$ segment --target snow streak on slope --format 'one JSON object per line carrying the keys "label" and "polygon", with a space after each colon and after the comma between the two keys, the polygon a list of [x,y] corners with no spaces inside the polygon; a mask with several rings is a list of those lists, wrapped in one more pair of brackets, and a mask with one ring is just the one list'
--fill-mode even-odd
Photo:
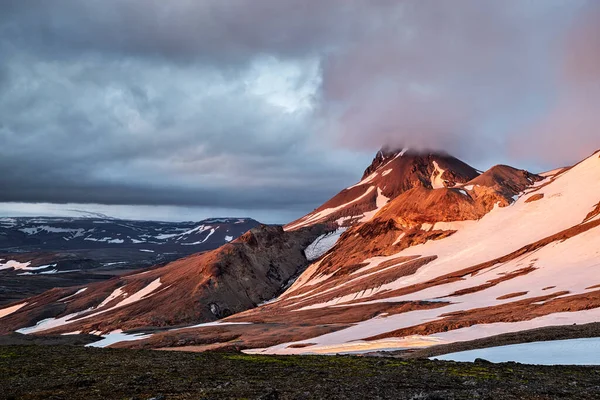
{"label": "snow streak on slope", "polygon": [[11,314],[17,311],[29,303],[25,302],[25,303],[17,304],[6,308],[0,309],[0,318],[2,318]]}
{"label": "snow streak on slope", "polygon": [[333,248],[340,237],[348,228],[339,228],[334,231],[320,236],[312,243],[305,249],[305,253],[306,257],[310,262],[317,259],[326,253],[332,248]]}
{"label": "snow streak on slope", "polygon": [[118,288],[96,307],[92,307],[82,311],[74,313],[58,318],[49,318],[38,322],[35,326],[20,329],[16,332],[27,334],[36,333],[59,327],[75,322],[94,317],[127,305],[132,304],[148,297],[161,286],[160,277],[140,290],[126,298],[110,308],[102,309],[110,303],[119,298],[127,295],[123,288]]}

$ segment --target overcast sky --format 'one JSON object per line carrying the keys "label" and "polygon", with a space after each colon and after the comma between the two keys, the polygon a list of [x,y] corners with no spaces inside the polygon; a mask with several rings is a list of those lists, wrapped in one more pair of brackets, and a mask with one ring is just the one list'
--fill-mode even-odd
{"label": "overcast sky", "polygon": [[212,216],[251,216],[266,222],[286,222],[312,210],[341,189],[358,180],[378,148],[385,144],[447,151],[482,170],[500,162],[537,171],[577,162],[600,146],[600,1],[590,0],[322,0],[4,0],[0,4],[0,215],[63,214],[73,209],[87,209],[121,217],[186,220]]}

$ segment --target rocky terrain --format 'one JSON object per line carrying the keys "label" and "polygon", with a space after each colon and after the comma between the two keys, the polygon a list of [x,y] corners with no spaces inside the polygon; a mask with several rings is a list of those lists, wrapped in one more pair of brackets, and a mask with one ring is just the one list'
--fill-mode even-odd
{"label": "rocky terrain", "polygon": [[163,399],[371,399],[434,400],[485,399],[535,400],[566,399],[597,399],[600,395],[600,367],[543,367],[518,364],[462,363],[422,360],[402,360],[391,358],[336,356],[260,356],[235,353],[192,353],[106,349],[94,349],[70,346],[0,346],[0,399]]}
{"label": "rocky terrain", "polygon": [[317,226],[294,232],[284,232],[280,226],[261,226],[252,229],[237,239],[215,250],[186,257],[157,268],[113,278],[104,282],[69,288],[57,288],[28,299],[1,315],[0,333],[8,333],[24,326],[33,328],[20,331],[24,333],[94,333],[98,334],[151,326],[155,327],[176,326],[181,324],[213,321],[248,309],[273,298],[281,292],[290,278],[301,271],[308,263],[303,250],[323,232],[325,227]]}

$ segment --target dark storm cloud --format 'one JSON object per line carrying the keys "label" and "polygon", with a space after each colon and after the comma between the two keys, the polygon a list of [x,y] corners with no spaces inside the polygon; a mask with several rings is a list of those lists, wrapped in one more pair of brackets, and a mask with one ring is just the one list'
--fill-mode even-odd
{"label": "dark storm cloud", "polygon": [[[512,159],[543,166],[576,161],[596,141],[592,133],[599,97],[581,94],[598,82],[596,30],[599,20],[596,2],[555,0],[457,1],[236,0],[224,1],[95,0],[5,1],[0,6],[0,201],[92,202],[107,204],[175,205],[307,211],[359,176],[375,149],[387,143],[445,150],[482,165]],[[569,130],[569,143],[580,141],[586,145],[561,145],[562,130]]]}

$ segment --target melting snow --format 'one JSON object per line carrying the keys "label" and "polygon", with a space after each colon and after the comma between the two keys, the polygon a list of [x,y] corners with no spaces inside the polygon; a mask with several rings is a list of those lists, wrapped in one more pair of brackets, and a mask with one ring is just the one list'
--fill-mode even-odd
{"label": "melting snow", "polygon": [[29,235],[34,235],[44,231],[50,233],[71,233],[71,238],[82,237],[86,231],[84,228],[74,229],[60,228],[48,226],[44,226],[40,226],[20,229],[18,230]]}
{"label": "melting snow", "polygon": [[233,236],[225,236],[225,239],[223,239],[227,242],[231,242],[233,240]]}
{"label": "melting snow", "polygon": [[23,270],[27,270],[29,265],[32,263],[30,262],[22,263],[15,260],[10,260],[5,263],[0,263],[0,270],[7,269]]}
{"label": "melting snow", "polygon": [[477,358],[481,358],[493,362],[507,362],[512,361],[521,363],[543,365],[600,365],[600,338],[588,338],[548,341],[526,343],[471,350],[443,355],[434,358],[441,360],[449,360],[461,362],[472,362]]}
{"label": "melting snow", "polygon": [[58,302],[63,302],[76,296],[82,293],[87,290],[87,287],[80,289],[75,293],[71,295],[65,297],[58,300]]}
{"label": "melting snow", "polygon": [[24,334],[28,334],[35,333],[43,331],[62,326],[74,321],[76,317],[90,311],[94,308],[90,308],[83,311],[78,312],[74,313],[58,318],[48,318],[37,322],[35,326],[23,328],[16,331],[16,332]]}
{"label": "melting snow", "polygon": [[6,317],[7,316],[17,311],[29,303],[26,302],[24,303],[23,303],[11,306],[7,308],[0,309],[0,318]]}
{"label": "melting snow", "polygon": [[144,339],[149,338],[152,334],[145,334],[141,333],[135,334],[129,334],[123,333],[123,331],[119,329],[102,336],[103,339],[86,345],[86,347],[96,347],[103,348],[119,342],[131,341]]}
{"label": "melting snow", "polygon": [[444,179],[443,181],[442,176],[445,171],[445,170],[441,169],[435,160],[434,162],[433,160],[434,170],[431,176],[431,184],[433,189],[436,189],[445,188]]}
{"label": "melting snow", "polygon": [[343,209],[369,195],[375,188],[375,186],[370,186],[362,195],[349,202],[334,208],[329,208],[313,214],[310,214],[304,219],[300,221],[296,224],[287,228],[289,230],[301,227],[320,220],[342,209]]}
{"label": "melting snow", "polygon": [[320,236],[312,243],[305,249],[306,258],[310,261],[317,259],[334,247],[337,242],[342,234],[348,228],[339,228],[334,231]]}

